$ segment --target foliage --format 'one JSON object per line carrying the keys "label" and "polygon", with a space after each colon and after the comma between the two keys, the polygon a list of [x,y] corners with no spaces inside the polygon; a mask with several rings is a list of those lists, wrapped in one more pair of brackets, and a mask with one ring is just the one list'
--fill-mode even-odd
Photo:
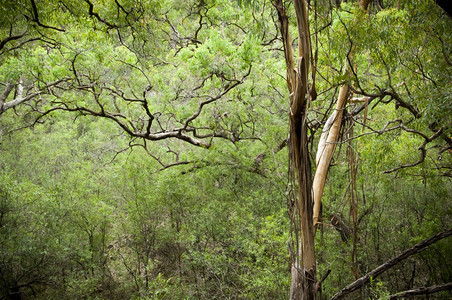
{"label": "foliage", "polygon": [[[19,94],[30,99],[0,113],[0,297],[10,299],[35,297],[39,299],[286,299],[290,285],[288,193],[287,164],[288,99],[283,52],[276,11],[265,1],[71,1],[32,1],[0,1],[0,95],[12,85],[1,104],[17,100]],[[322,284],[323,297],[328,297],[355,279],[354,266],[361,276],[422,239],[451,227],[451,70],[452,20],[431,1],[382,1],[384,8],[373,5],[366,14],[356,3],[346,2],[334,7],[325,1],[317,1],[310,17],[313,51],[316,62],[317,100],[309,103],[309,144],[314,153],[322,128],[333,109],[339,85],[350,83],[354,98],[368,97],[368,102],[347,103],[342,136],[331,166],[323,198],[323,220],[316,237],[318,277],[332,271]],[[452,244],[447,238],[400,264],[352,297],[374,299],[407,289],[451,282],[452,270],[448,257]],[[294,12],[289,11],[290,33],[296,37]],[[351,198],[357,201],[357,221],[355,225]],[[352,188],[353,169],[356,177]]]}

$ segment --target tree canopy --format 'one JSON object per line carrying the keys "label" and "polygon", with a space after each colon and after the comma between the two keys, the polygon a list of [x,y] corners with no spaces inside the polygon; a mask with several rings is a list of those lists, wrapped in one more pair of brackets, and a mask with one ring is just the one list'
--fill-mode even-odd
{"label": "tree canopy", "polygon": [[[401,1],[307,1],[265,0],[243,1],[196,0],[185,1],[67,0],[0,0],[0,294],[3,299],[49,298],[154,299],[279,299],[308,297],[294,292],[294,272],[305,266],[317,299],[346,296],[355,299],[394,298],[422,293],[438,298],[450,296],[452,273],[450,262],[452,207],[452,18],[444,2],[431,0]],[[349,284],[366,277],[366,283],[348,291]],[[309,206],[308,217],[302,214],[303,200]],[[381,266],[385,272],[372,273]]]}

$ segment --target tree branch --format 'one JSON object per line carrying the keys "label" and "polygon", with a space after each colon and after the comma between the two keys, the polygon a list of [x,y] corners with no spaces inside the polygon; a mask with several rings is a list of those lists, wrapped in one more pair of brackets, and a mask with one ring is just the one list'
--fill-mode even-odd
{"label": "tree branch", "polygon": [[412,129],[410,129],[401,124],[400,126],[403,130],[417,134],[423,137],[424,141],[422,145],[417,150],[421,151],[421,155],[418,161],[415,162],[410,164],[405,164],[397,167],[390,170],[384,171],[384,173],[391,173],[400,170],[400,169],[412,167],[416,166],[420,164],[424,161],[427,154],[427,150],[425,148],[427,144],[431,142],[435,139],[440,136],[443,131],[443,128],[441,128],[430,137],[428,137],[422,133]]}
{"label": "tree branch", "polygon": [[[46,28],[56,30],[61,32],[65,32],[65,30],[60,28],[58,28],[51,26],[46,25],[41,23],[39,19],[39,16],[36,4],[34,0],[30,0],[32,6],[33,14],[33,18],[31,18],[31,20],[40,26],[44,28]],[[24,16],[28,19],[30,19],[28,16]]]}
{"label": "tree branch", "polygon": [[359,289],[370,282],[371,278],[374,279],[403,260],[415,254],[421,252],[425,248],[430,245],[444,238],[448,237],[452,235],[452,229],[448,229],[425,240],[420,242],[412,247],[403,252],[399,255],[388,261],[365,275],[343,289],[332,297],[331,300],[335,300],[340,299],[350,293]]}
{"label": "tree branch", "polygon": [[427,287],[423,287],[416,289],[408,290],[394,294],[389,296],[389,299],[393,299],[404,298],[409,296],[422,295],[426,295],[436,293],[442,291],[448,290],[452,290],[452,282],[449,282],[449,283]]}
{"label": "tree branch", "polygon": [[22,38],[25,34],[25,31],[23,34],[15,36],[11,36],[7,37],[4,39],[0,41],[0,49],[1,51],[8,42]]}
{"label": "tree branch", "polygon": [[1,111],[4,104],[4,103],[12,90],[14,86],[13,84],[9,83],[8,83],[5,88],[5,89],[1,95],[0,96],[0,109]]}
{"label": "tree branch", "polygon": [[24,87],[22,77],[17,86],[17,95],[15,99],[5,103],[5,101],[10,93],[14,85],[8,83],[4,91],[0,96],[0,115],[4,113],[7,110],[14,107],[19,105],[43,93],[47,89],[60,83],[68,80],[68,78],[64,78],[51,83],[43,87],[38,91],[24,96],[23,93]]}
{"label": "tree branch", "polygon": [[250,73],[252,68],[252,65],[250,64],[247,74],[244,75],[240,81],[238,80],[232,80],[224,78],[224,76],[221,78],[225,79],[231,83],[225,89],[225,90],[215,97],[212,97],[209,99],[200,103],[196,112],[186,120],[184,126],[179,130],[186,130],[189,125],[189,123],[198,117],[201,113],[204,106],[213,102],[221,98],[238,85],[241,84]]}
{"label": "tree branch", "polygon": [[89,15],[94,17],[100,22],[108,26],[108,29],[113,29],[118,28],[118,26],[114,24],[112,24],[105,20],[100,17],[98,13],[94,12],[94,7],[93,3],[88,0],[85,0],[85,1],[89,6]]}

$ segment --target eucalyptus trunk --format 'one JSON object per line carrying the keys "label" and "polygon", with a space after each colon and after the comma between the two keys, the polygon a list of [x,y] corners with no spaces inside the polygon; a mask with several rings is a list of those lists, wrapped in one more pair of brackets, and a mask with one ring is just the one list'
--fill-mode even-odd
{"label": "eucalyptus trunk", "polygon": [[280,28],[283,40],[287,72],[287,84],[290,95],[290,133],[289,137],[290,163],[293,185],[296,190],[292,220],[296,238],[296,249],[292,256],[290,299],[317,300],[316,279],[315,246],[314,241],[315,233],[313,223],[312,179],[307,136],[307,130],[308,88],[309,71],[311,62],[310,55],[311,51],[307,9],[305,1],[295,0],[293,2],[297,17],[298,39],[298,52],[297,65],[295,66],[287,16],[284,4],[281,0],[274,0],[273,4],[278,13]]}

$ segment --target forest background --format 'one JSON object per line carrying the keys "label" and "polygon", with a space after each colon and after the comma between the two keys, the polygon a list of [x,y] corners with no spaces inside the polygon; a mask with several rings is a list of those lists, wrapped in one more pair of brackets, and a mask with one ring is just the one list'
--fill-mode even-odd
{"label": "forest background", "polygon": [[[299,239],[295,215],[297,183],[290,179],[288,142],[290,106],[293,96],[288,88],[284,23],[286,19],[296,60],[297,54],[297,18],[293,3],[301,1],[233,1],[199,0],[182,1],[68,0],[0,0],[0,298],[11,299],[288,299],[291,286],[291,268]],[[308,1],[311,52],[307,107],[307,144],[314,177],[323,132],[328,132],[328,118],[341,110],[339,139],[330,162],[315,237],[316,271],[319,299],[329,299],[347,285],[421,241],[452,228],[452,137],[452,18],[433,1],[316,1]],[[353,293],[344,296],[353,299],[386,299],[401,291],[438,286],[444,290],[430,295],[430,299],[448,299],[452,285],[451,238],[445,238],[412,255]],[[335,111],[341,86],[349,86],[345,107]]]}

